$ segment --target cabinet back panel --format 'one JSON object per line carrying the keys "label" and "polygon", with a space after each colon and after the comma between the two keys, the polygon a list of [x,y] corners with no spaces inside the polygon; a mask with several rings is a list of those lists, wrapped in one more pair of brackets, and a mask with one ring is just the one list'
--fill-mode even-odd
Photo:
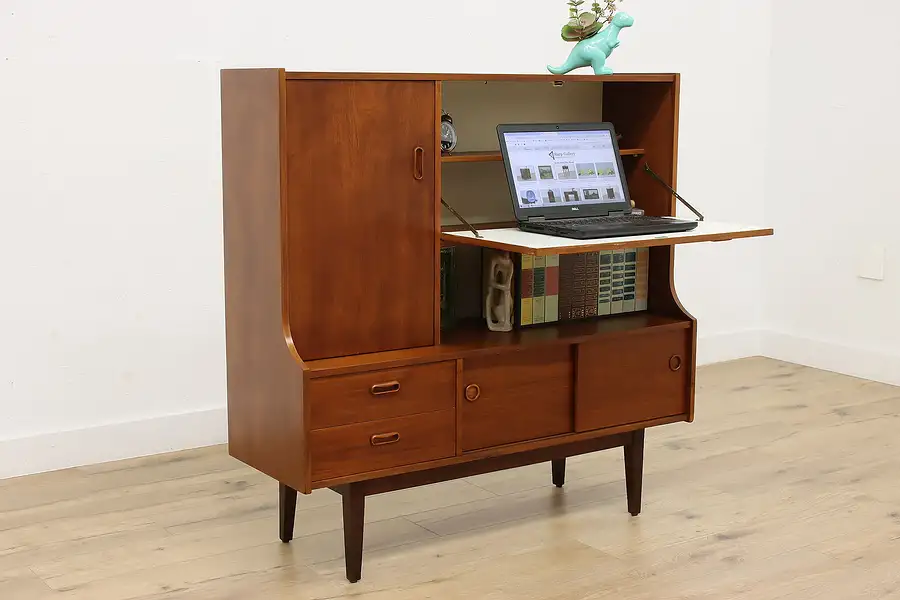
{"label": "cabinet back panel", "polygon": [[[452,116],[459,140],[456,151],[497,151],[500,147],[495,127],[500,123],[577,122],[595,122],[601,120],[602,110],[603,84],[596,82],[575,83],[569,82],[558,88],[548,82],[474,81],[444,81],[441,107]],[[443,166],[442,192],[445,199],[458,211],[473,222],[490,222],[514,220],[503,162],[447,164]],[[459,223],[445,208],[441,223],[447,225]]]}
{"label": "cabinet back panel", "polygon": [[[316,359],[429,345],[434,343],[435,269],[435,82],[422,81],[295,80],[287,83],[286,111],[287,197],[288,274],[290,331],[301,358]],[[421,147],[420,178],[416,178],[415,149]]]}
{"label": "cabinet back panel", "polygon": [[662,186],[642,170],[645,162],[670,186],[676,187],[675,175],[677,160],[676,154],[678,117],[678,79],[673,83],[608,83],[604,89],[604,119],[613,122],[616,126],[617,133],[621,134],[620,148],[642,148],[646,152],[640,160],[631,160],[624,161],[630,194],[638,208],[644,209],[649,215],[664,216],[675,216],[675,198]]}

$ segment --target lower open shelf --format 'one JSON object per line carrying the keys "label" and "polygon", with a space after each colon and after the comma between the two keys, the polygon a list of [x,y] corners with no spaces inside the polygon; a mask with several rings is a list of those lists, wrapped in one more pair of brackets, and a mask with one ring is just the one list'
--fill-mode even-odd
{"label": "lower open shelf", "polygon": [[314,378],[387,368],[395,366],[469,357],[500,352],[509,349],[558,344],[576,344],[595,337],[605,335],[629,335],[673,329],[689,329],[693,321],[664,316],[645,311],[618,315],[612,315],[576,321],[548,324],[505,332],[493,332],[488,330],[483,320],[464,321],[454,328],[443,332],[440,345],[310,361],[303,363],[310,377]]}
{"label": "lower open shelf", "polygon": [[596,336],[606,334],[638,333],[651,329],[670,328],[683,329],[690,326],[690,321],[674,319],[645,312],[640,312],[606,316],[583,320],[549,324],[514,330],[510,332],[492,332],[486,328],[484,321],[480,320],[466,322],[454,329],[443,333],[440,347],[453,353],[468,354],[481,350],[499,349],[508,346],[529,346],[558,343],[569,344],[579,343]]}

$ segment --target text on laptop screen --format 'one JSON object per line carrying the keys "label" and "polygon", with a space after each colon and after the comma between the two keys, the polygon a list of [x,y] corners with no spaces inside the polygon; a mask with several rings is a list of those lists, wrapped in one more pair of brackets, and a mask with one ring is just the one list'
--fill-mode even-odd
{"label": "text on laptop screen", "polygon": [[559,207],[564,205],[621,202],[625,200],[611,135],[609,130],[542,132],[505,132],[504,137],[520,208]]}

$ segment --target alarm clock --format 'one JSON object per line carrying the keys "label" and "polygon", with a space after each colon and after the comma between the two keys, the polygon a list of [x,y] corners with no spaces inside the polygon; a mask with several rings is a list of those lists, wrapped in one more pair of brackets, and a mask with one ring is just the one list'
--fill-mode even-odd
{"label": "alarm clock", "polygon": [[457,144],[457,133],[453,124],[452,117],[448,114],[442,111],[441,120],[441,148],[443,152],[452,152]]}

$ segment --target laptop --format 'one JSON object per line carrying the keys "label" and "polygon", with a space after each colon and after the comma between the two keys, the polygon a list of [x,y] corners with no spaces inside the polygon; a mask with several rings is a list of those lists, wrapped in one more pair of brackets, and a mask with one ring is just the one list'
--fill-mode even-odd
{"label": "laptop", "polygon": [[609,123],[557,123],[553,124],[502,124],[497,127],[501,150],[518,225],[522,231],[578,239],[587,239],[687,231],[697,227],[699,222],[632,214],[631,202],[613,125]]}

